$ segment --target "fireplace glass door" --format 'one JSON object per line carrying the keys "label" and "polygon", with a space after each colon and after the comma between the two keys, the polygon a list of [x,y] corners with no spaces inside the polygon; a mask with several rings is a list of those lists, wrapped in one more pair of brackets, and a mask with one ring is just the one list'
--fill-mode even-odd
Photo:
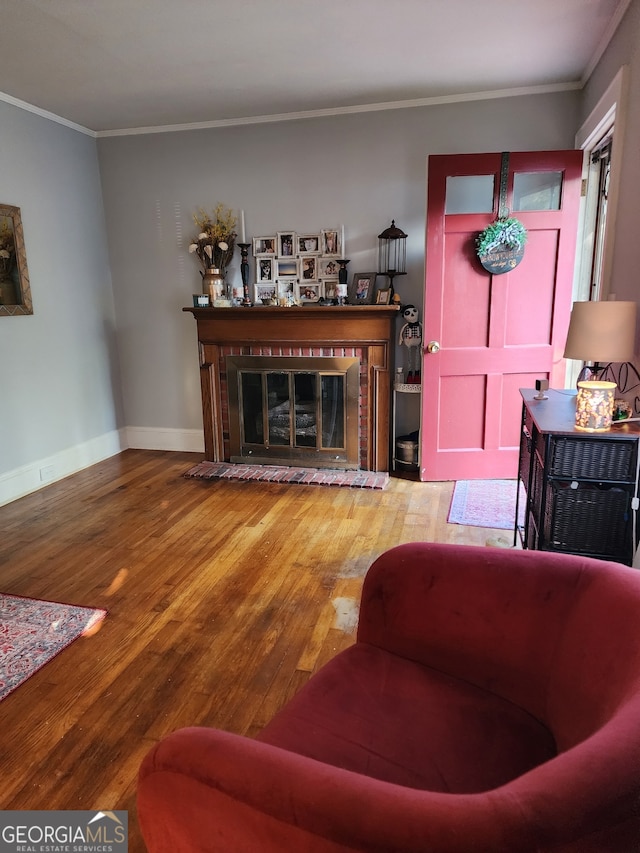
{"label": "fireplace glass door", "polygon": [[342,468],[358,466],[358,420],[359,360],[355,358],[305,358],[244,356],[227,358],[231,460],[247,462],[248,457],[255,461]]}

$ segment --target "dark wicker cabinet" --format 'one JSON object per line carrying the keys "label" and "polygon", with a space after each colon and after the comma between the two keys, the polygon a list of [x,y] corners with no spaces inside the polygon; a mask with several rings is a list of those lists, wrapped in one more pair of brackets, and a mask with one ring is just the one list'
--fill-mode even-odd
{"label": "dark wicker cabinet", "polygon": [[631,564],[637,542],[638,468],[638,446],[640,431],[637,423],[621,424],[604,433],[586,433],[574,429],[575,392],[547,390],[547,400],[535,400],[536,390],[521,390],[523,402],[519,465],[519,478],[526,492],[524,511],[519,507],[515,535],[525,548],[579,554]]}

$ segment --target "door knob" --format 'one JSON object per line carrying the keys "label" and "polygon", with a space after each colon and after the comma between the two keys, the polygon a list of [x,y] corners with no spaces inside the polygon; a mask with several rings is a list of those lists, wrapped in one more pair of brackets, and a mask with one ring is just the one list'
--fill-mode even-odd
{"label": "door knob", "polygon": [[439,342],[435,341],[431,341],[427,344],[426,349],[426,351],[431,354],[431,353],[435,353],[439,351],[440,350],[440,346]]}

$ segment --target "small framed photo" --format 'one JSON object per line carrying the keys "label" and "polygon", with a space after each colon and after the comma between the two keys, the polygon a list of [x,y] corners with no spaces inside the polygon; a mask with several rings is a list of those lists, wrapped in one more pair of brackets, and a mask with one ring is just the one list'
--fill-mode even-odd
{"label": "small framed photo", "polygon": [[320,236],[321,254],[326,255],[340,257],[344,247],[341,246],[340,233],[338,229],[330,229],[328,230],[322,230]]}
{"label": "small framed photo", "polygon": [[327,258],[321,257],[319,260],[319,267],[318,274],[321,279],[337,277],[339,270],[339,265],[336,259],[332,258]]}
{"label": "small framed photo", "polygon": [[300,272],[301,270],[300,278],[302,282],[318,281],[318,256],[304,256],[300,258]]}
{"label": "small framed photo", "polygon": [[390,304],[391,300],[391,288],[390,287],[386,288],[379,288],[376,293],[376,304],[385,305]]}
{"label": "small framed photo", "polygon": [[333,300],[337,299],[339,295],[338,292],[338,279],[329,279],[323,281],[323,288],[324,292],[323,294],[326,299]]}
{"label": "small framed photo", "polygon": [[320,238],[318,234],[309,235],[307,234],[297,236],[297,247],[296,251],[298,255],[319,254],[320,252]]}
{"label": "small framed photo", "polygon": [[280,280],[276,282],[277,288],[277,294],[278,298],[291,299],[295,298],[295,289],[297,285],[295,279],[286,279],[284,280]]}
{"label": "small framed photo", "polygon": [[293,258],[296,253],[296,233],[293,231],[289,231],[285,232],[277,232],[277,251],[278,257],[285,258]]}
{"label": "small framed photo", "polygon": [[271,236],[269,237],[259,237],[253,238],[253,252],[254,256],[265,255],[276,255],[276,236]]}
{"label": "small framed photo", "polygon": [[321,294],[321,290],[322,286],[320,282],[316,282],[314,283],[301,283],[297,285],[297,297],[300,302],[314,303],[319,301]]}
{"label": "small framed photo", "polygon": [[360,305],[371,304],[373,300],[377,273],[373,272],[368,272],[364,273],[358,273],[354,274],[348,296],[350,305]]}
{"label": "small framed photo", "polygon": [[272,300],[277,298],[277,288],[274,282],[267,284],[255,284],[255,301],[260,302],[264,304],[268,303]]}
{"label": "small framed photo", "polygon": [[258,256],[256,259],[256,282],[271,282],[275,280],[275,270],[276,258],[267,256],[263,257]]}
{"label": "small framed photo", "polygon": [[299,278],[299,272],[298,259],[294,257],[289,258],[279,258],[275,259],[275,279],[295,279]]}

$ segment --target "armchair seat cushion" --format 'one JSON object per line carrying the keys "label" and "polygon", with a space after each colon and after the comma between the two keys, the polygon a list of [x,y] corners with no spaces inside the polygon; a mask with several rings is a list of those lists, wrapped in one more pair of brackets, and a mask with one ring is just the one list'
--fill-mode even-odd
{"label": "armchair seat cushion", "polygon": [[329,662],[257,736],[262,741],[341,768],[409,788],[446,793],[476,793],[497,788],[557,755],[552,733],[528,712],[509,701],[462,680],[365,643],[357,643]]}

